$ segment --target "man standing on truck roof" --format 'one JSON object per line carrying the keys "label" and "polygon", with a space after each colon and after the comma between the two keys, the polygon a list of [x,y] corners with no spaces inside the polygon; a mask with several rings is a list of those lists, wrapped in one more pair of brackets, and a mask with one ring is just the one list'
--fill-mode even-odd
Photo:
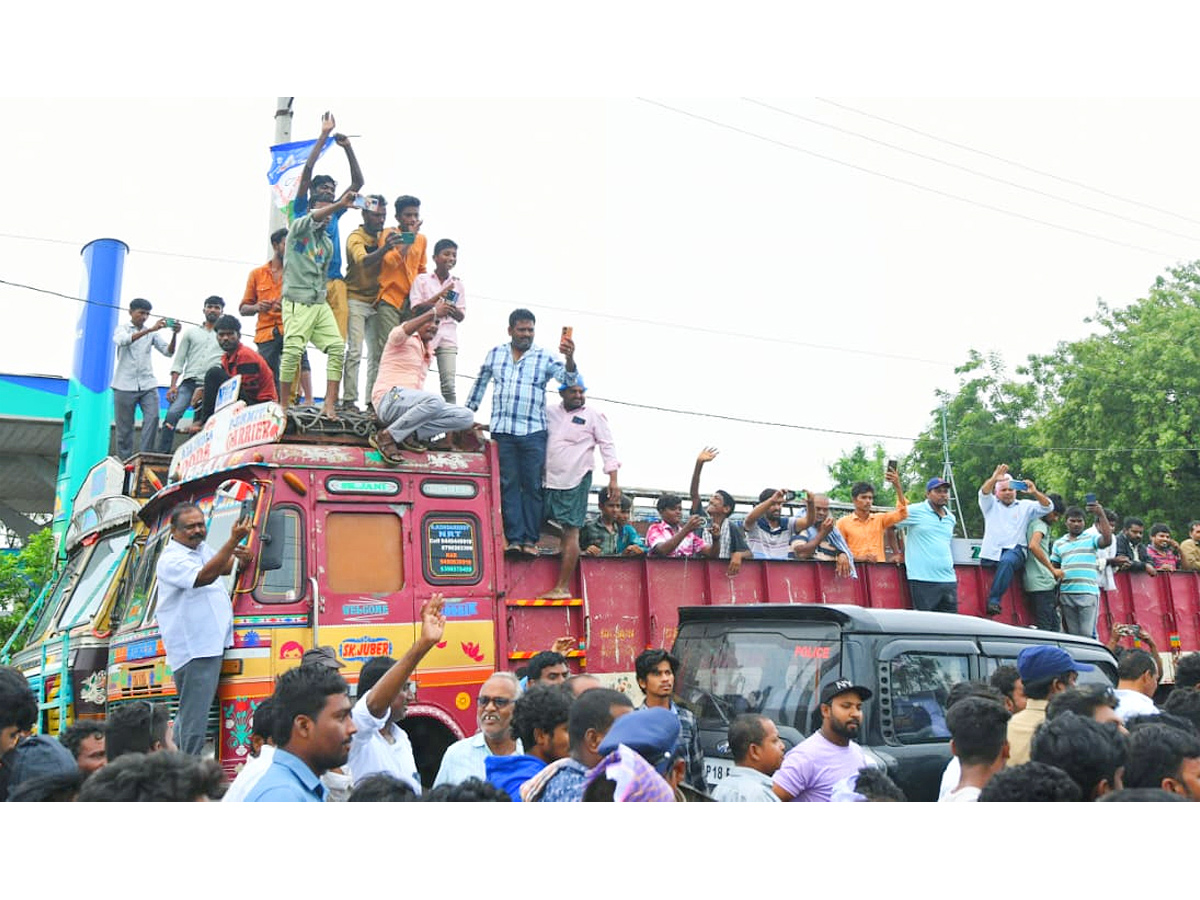
{"label": "man standing on truck roof", "polygon": [[1074,661],[1068,653],[1058,646],[1046,644],[1023,648],[1018,655],[1017,664],[1026,697],[1025,708],[1011,717],[1007,733],[1010,749],[1008,767],[1021,765],[1030,761],[1031,742],[1035,730],[1046,720],[1046,710],[1051,697],[1073,686],[1080,672],[1094,671],[1095,666]]}
{"label": "man standing on truck roof", "polygon": [[788,752],[773,779],[773,791],[783,801],[829,802],[836,784],[868,765],[863,749],[852,739],[858,736],[862,721],[862,705],[873,696],[868,688],[854,684],[847,678],[825,685],[820,694],[821,728]]}
{"label": "man standing on truck roof", "polygon": [[508,332],[511,342],[494,347],[485,358],[465,406],[474,411],[478,410],[490,381],[495,380],[489,431],[499,450],[502,518],[507,545],[505,552],[537,556],[543,510],[542,475],[546,457],[547,435],[545,388],[551,377],[564,385],[575,385],[578,376],[574,356],[575,348],[569,327],[564,329],[558,350],[565,356],[565,364],[533,344],[536,318],[528,309],[517,309],[510,313]]}
{"label": "man standing on truck roof", "polygon": [[908,508],[907,518],[896,523],[896,528],[905,530],[907,535],[907,548],[905,563],[913,607],[917,610],[958,613],[957,583],[951,549],[955,520],[948,510],[950,483],[938,476],[927,481],[925,500]]}
{"label": "man standing on truck roof", "polygon": [[[980,566],[996,570],[985,610],[988,616],[1001,614],[1001,601],[1015,573],[1023,569],[1026,553],[1028,529],[1030,522],[1052,511],[1053,505],[1049,498],[1038,490],[1032,480],[1014,481],[1008,474],[1008,465],[1000,464],[981,487],[978,496],[978,503],[984,518],[985,528],[980,554]],[[1016,500],[1017,489],[1030,493],[1035,499]]]}
{"label": "man standing on truck roof", "polygon": [[521,695],[517,677],[510,672],[503,671],[492,674],[481,686],[477,700],[477,732],[474,736],[462,739],[448,747],[444,754],[433,787],[445,784],[457,784],[470,778],[486,780],[485,760],[491,755],[506,756],[524,753],[523,745],[511,732],[510,723],[516,699]]}
{"label": "man standing on truck roof", "polygon": [[228,539],[216,552],[205,543],[207,532],[205,514],[194,504],[182,503],[173,510],[170,518],[171,536],[157,563],[156,571],[159,587],[157,618],[168,665],[172,668],[179,698],[174,739],[181,751],[199,757],[204,747],[208,713],[216,693],[225,648],[232,646],[232,607],[229,593],[221,579],[232,571],[235,561],[248,562],[250,552],[239,543],[251,533],[249,517],[234,524]]}
{"label": "man standing on truck roof", "polygon": [[707,786],[704,777],[703,755],[695,718],[691,711],[677,705],[673,699],[675,682],[680,664],[679,659],[664,649],[650,649],[642,652],[635,660],[635,673],[638,685],[646,696],[641,708],[665,708],[675,713],[680,722],[680,733],[676,748],[676,756],[686,761],[686,782],[697,791],[706,792]]}
{"label": "man standing on truck roof", "polygon": [[620,465],[607,419],[602,411],[586,407],[585,385],[578,376],[575,384],[560,386],[561,403],[547,410],[548,435],[544,481],[546,517],[556,520],[562,529],[561,559],[557,581],[550,590],[540,595],[538,599],[569,599],[572,595],[567,585],[580,556],[580,530],[586,522],[588,497],[591,486],[595,450],[599,448],[603,472],[608,475],[607,498],[621,498],[616,476]]}
{"label": "man standing on truck roof", "polygon": [[907,500],[904,495],[897,470],[889,468],[884,477],[893,487],[896,493],[897,509],[886,513],[871,513],[876,489],[868,482],[856,482],[851,489],[854,505],[853,513],[838,520],[836,525],[849,547],[856,562],[884,562],[886,558],[884,543],[884,533],[887,528],[897,525],[908,516]]}

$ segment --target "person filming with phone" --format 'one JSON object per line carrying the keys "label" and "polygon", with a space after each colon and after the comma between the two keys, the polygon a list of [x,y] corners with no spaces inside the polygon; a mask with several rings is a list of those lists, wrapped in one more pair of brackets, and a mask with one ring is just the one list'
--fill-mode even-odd
{"label": "person filming with phone", "polygon": [[[1050,499],[1038,490],[1032,480],[1015,480],[1010,477],[1007,464],[1000,464],[983,484],[978,492],[978,502],[985,524],[980,556],[980,566],[996,570],[987,602],[986,615],[993,616],[1001,614],[1001,601],[1016,572],[1023,571],[1027,547],[1029,524],[1035,519],[1050,513],[1054,507]],[[1030,494],[1034,499],[1016,500],[1018,490]]]}
{"label": "person filming with phone", "polygon": [[208,713],[216,693],[224,651],[233,644],[231,599],[222,577],[231,573],[236,560],[246,565],[251,559],[248,548],[240,545],[252,530],[252,518],[243,515],[232,527],[229,538],[215,551],[206,543],[207,527],[205,514],[193,503],[182,503],[170,515],[171,536],[155,567],[159,586],[157,618],[168,665],[172,668],[179,699],[174,738],[180,751],[199,757],[204,747]]}

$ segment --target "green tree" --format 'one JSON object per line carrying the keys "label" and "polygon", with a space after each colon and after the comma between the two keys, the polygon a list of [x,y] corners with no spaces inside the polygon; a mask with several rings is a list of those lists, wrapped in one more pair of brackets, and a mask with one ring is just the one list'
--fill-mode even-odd
{"label": "green tree", "polygon": [[889,453],[878,440],[869,447],[859,443],[850,451],[827,467],[831,485],[827,493],[832,500],[851,502],[851,487],[855,482],[867,481],[876,487],[876,505],[892,505],[895,501],[893,488],[883,478]]}
{"label": "green tree", "polygon": [[[54,542],[51,528],[46,528],[31,536],[18,553],[4,554],[0,559],[0,646],[4,645],[53,573],[54,565]],[[13,654],[24,646],[25,635],[21,635],[8,650]]]}
{"label": "green tree", "polygon": [[1040,434],[1038,418],[1046,403],[1045,393],[1033,379],[1018,381],[1007,376],[1002,358],[995,354],[985,356],[971,349],[967,361],[955,370],[960,380],[956,393],[938,392],[939,405],[931,413],[931,420],[915,442],[907,464],[908,479],[922,484],[931,477],[942,474],[944,468],[943,451],[942,404],[946,409],[946,432],[961,516],[970,536],[982,535],[983,521],[976,499],[978,489],[1000,463],[1006,463],[1011,471],[1033,478],[1040,488],[1047,489],[1039,472],[1032,464],[1037,455],[1029,450],[1038,445]]}

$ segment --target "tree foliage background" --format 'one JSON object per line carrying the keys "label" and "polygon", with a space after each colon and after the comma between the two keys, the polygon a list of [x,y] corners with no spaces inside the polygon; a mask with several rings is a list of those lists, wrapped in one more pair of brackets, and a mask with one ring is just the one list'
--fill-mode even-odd
{"label": "tree foliage background", "polygon": [[[46,528],[30,537],[18,553],[6,553],[0,557],[0,646],[3,646],[51,576],[54,568],[54,543],[51,528]],[[11,654],[24,647],[24,635],[8,649]]]}
{"label": "tree foliage background", "polygon": [[[923,481],[943,471],[940,405],[946,404],[949,448],[961,510],[971,536],[982,535],[982,518],[975,499],[978,488],[1000,462],[1035,481],[1040,489],[1061,493],[1068,505],[1082,504],[1085,493],[1095,492],[1105,507],[1152,522],[1165,521],[1180,538],[1191,520],[1200,518],[1200,261],[1170,269],[1156,279],[1145,296],[1118,310],[1101,301],[1088,321],[1096,331],[1085,339],[1060,343],[1051,353],[1031,356],[1010,375],[1001,357],[972,351],[956,372],[960,382],[954,393],[938,392],[938,406],[900,467],[910,499],[920,499]],[[858,445],[829,468],[833,479],[879,453]],[[870,479],[878,484],[883,468],[878,466]]]}

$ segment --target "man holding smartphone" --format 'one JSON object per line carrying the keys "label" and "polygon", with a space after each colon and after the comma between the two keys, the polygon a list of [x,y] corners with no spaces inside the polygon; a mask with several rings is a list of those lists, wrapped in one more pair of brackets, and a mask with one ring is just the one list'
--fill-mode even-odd
{"label": "man holding smartphone", "polygon": [[[988,616],[998,615],[1002,612],[1001,601],[1010,584],[1015,573],[1024,567],[1030,522],[1052,511],[1054,506],[1049,498],[1038,490],[1032,480],[1015,481],[1009,476],[1007,464],[1000,464],[979,489],[978,503],[984,518],[985,528],[980,554],[980,566],[996,570],[988,597],[986,612]],[[1018,490],[1031,494],[1034,499],[1015,499]]]}

